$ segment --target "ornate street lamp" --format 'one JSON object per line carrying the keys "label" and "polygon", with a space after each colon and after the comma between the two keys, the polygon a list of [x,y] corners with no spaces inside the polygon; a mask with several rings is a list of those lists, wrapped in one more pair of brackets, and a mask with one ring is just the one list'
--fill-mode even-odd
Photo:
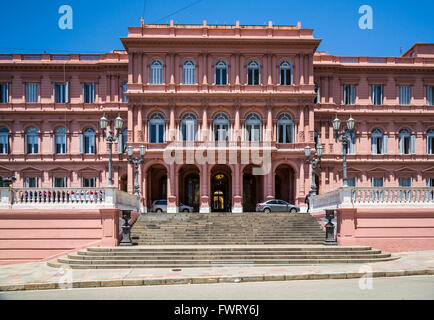
{"label": "ornate street lamp", "polygon": [[139,165],[144,163],[144,159],[146,151],[145,146],[141,145],[143,146],[140,146],[140,159],[136,157],[136,158],[133,159],[133,155],[134,151],[132,146],[128,146],[127,150],[128,156],[128,161],[132,164],[134,165],[134,169],[135,169],[134,173],[135,177],[134,192],[135,195],[140,197],[140,188],[138,179],[139,173]]}
{"label": "ornate street lamp", "polygon": [[323,147],[319,145],[316,149],[316,154],[317,158],[316,159],[313,155],[311,158],[311,148],[310,146],[306,146],[304,150],[305,152],[306,159],[306,163],[312,165],[312,180],[311,191],[311,195],[314,196],[317,194],[317,187],[315,179],[316,175],[317,168],[320,166],[323,149]]}
{"label": "ornate street lamp", "polygon": [[109,148],[109,172],[108,187],[113,187],[112,170],[112,144],[117,141],[121,132],[123,125],[123,119],[122,119],[119,114],[118,116],[114,121],[114,125],[116,132],[114,135],[110,128],[108,133],[110,134],[106,135],[106,131],[108,127],[108,123],[109,123],[108,119],[104,116],[100,119],[100,127],[103,134],[103,138],[107,141]]}
{"label": "ornate street lamp", "polygon": [[336,141],[340,141],[343,146],[343,186],[348,188],[347,167],[347,161],[346,157],[347,153],[347,148],[351,141],[353,135],[355,131],[355,120],[350,116],[346,123],[346,128],[343,128],[341,134],[339,134],[341,122],[337,117],[332,122],[336,137]]}

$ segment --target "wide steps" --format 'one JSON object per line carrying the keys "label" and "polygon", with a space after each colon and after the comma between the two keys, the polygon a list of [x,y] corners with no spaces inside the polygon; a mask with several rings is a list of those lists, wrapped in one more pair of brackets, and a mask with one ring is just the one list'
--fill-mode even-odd
{"label": "wide steps", "polygon": [[184,246],[174,247],[125,247],[103,248],[90,248],[59,258],[55,262],[51,261],[47,264],[54,267],[65,266],[75,269],[99,269],[122,268],[189,268],[227,266],[274,266],[343,263],[362,263],[388,261],[397,259],[390,254],[368,247],[344,247],[314,246],[295,246],[291,247],[273,246],[224,246],[220,247],[212,246]]}

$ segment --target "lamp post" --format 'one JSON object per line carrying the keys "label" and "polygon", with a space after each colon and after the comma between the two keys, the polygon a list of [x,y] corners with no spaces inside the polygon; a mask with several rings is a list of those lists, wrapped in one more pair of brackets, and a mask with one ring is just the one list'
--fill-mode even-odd
{"label": "lamp post", "polygon": [[317,187],[315,179],[316,173],[317,168],[320,166],[323,149],[323,147],[319,145],[316,149],[316,152],[317,158],[313,157],[311,157],[311,147],[306,145],[305,149],[306,163],[312,165],[312,180],[311,191],[311,195],[314,196],[317,194]]}
{"label": "lamp post", "polygon": [[106,135],[106,131],[108,126],[108,120],[104,115],[100,120],[100,127],[102,131],[104,140],[106,140],[108,144],[109,148],[109,172],[108,187],[113,187],[112,170],[112,146],[113,142],[116,142],[119,137],[121,131],[123,126],[123,119],[122,119],[119,114],[118,116],[114,121],[114,125],[116,132],[114,135],[110,128],[108,129],[110,134]]}
{"label": "lamp post", "polygon": [[135,168],[134,174],[135,176],[134,193],[136,196],[140,196],[140,188],[138,179],[139,171],[139,165],[144,163],[144,159],[146,151],[145,146],[141,145],[143,146],[140,146],[140,159],[138,158],[137,157],[133,159],[133,155],[134,151],[132,146],[128,146],[127,150],[128,156],[128,161],[132,164],[134,165],[134,170]]}
{"label": "lamp post", "polygon": [[337,117],[333,121],[333,128],[335,132],[336,137],[336,141],[340,141],[343,146],[343,186],[348,188],[347,167],[347,160],[346,158],[348,145],[351,143],[352,136],[355,131],[355,120],[350,116],[346,123],[346,128],[343,128],[340,135],[339,133],[341,122]]}

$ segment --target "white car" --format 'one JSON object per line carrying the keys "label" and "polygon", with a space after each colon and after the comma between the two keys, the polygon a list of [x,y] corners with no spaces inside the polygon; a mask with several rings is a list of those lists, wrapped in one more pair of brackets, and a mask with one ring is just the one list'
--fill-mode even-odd
{"label": "white car", "polygon": [[[154,200],[151,207],[151,212],[157,212],[161,213],[163,212],[167,212],[167,200]],[[192,213],[193,211],[193,207],[188,206],[181,203],[180,203],[178,208],[178,212],[187,212]]]}

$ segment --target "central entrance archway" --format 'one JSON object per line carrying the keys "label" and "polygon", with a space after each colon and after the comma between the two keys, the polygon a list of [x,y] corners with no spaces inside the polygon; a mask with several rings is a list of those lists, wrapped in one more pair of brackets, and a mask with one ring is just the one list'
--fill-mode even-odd
{"label": "central entrance archway", "polygon": [[253,165],[249,165],[244,168],[243,173],[243,212],[255,212],[257,203],[264,201],[264,197],[263,176],[259,175],[253,175]]}
{"label": "central entrance archway", "polygon": [[150,166],[147,172],[147,200],[148,202],[146,206],[151,207],[153,202],[156,200],[167,200],[167,169],[161,164],[155,164]]}
{"label": "central entrance archway", "polygon": [[185,205],[193,207],[193,212],[199,212],[200,202],[200,172],[198,168],[194,165],[185,165],[180,169],[179,176],[179,189],[180,201]]}
{"label": "central entrance archway", "polygon": [[231,170],[228,166],[222,165],[216,165],[211,172],[211,212],[231,212],[232,186],[232,181]]}
{"label": "central entrance archway", "polygon": [[285,201],[292,204],[295,204],[295,176],[294,169],[290,166],[286,164],[282,164],[276,168],[275,173],[275,198],[281,200]]}

